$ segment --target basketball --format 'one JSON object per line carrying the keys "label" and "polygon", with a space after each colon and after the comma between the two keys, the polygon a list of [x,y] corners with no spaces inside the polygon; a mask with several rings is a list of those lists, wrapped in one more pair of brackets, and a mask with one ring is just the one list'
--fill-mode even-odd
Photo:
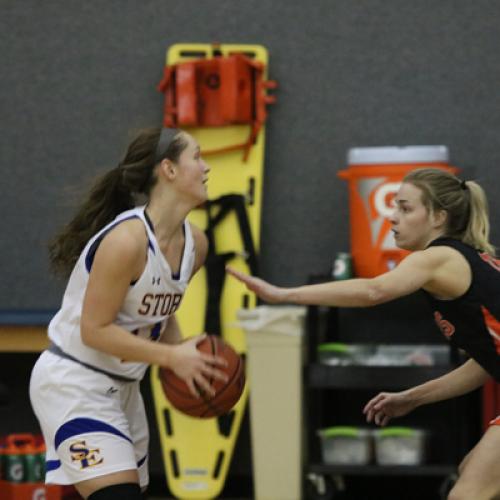
{"label": "basketball", "polygon": [[243,359],[233,348],[219,337],[214,335],[208,335],[196,346],[199,350],[206,353],[223,357],[228,363],[228,367],[218,367],[218,369],[226,374],[228,378],[227,382],[216,379],[209,378],[208,381],[215,391],[215,395],[211,396],[201,393],[200,398],[195,398],[191,393],[186,383],[171,370],[167,368],[160,367],[159,374],[164,394],[174,408],[187,415],[199,418],[209,418],[223,415],[229,412],[238,401],[243,391],[245,384],[245,373]]}

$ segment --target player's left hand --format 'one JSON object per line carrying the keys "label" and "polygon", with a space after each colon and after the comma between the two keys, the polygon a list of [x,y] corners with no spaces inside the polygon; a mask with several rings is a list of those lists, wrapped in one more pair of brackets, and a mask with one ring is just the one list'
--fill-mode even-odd
{"label": "player's left hand", "polygon": [[392,418],[406,415],[413,410],[416,406],[415,402],[410,398],[407,391],[395,393],[381,392],[367,403],[363,410],[367,422],[373,422],[380,426],[385,426]]}

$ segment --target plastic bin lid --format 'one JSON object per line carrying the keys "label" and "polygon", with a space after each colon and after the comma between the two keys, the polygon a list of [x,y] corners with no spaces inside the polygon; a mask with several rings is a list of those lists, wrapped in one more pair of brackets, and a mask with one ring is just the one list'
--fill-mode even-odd
{"label": "plastic bin lid", "polygon": [[406,427],[387,427],[383,429],[376,430],[375,433],[377,437],[413,437],[421,435],[425,432],[421,429]]}
{"label": "plastic bin lid", "polygon": [[322,344],[317,345],[317,351],[320,352],[329,352],[344,353],[348,353],[349,351],[349,347],[347,344],[341,343],[326,343]]}
{"label": "plastic bin lid", "polygon": [[449,161],[449,154],[447,146],[441,145],[433,145],[429,146],[394,146],[372,147],[363,147],[349,148],[347,156],[347,164],[372,164],[418,162],[436,162],[445,163]]}
{"label": "plastic bin lid", "polygon": [[325,438],[334,437],[354,437],[352,438],[362,437],[366,436],[369,431],[366,429],[356,427],[346,426],[337,426],[328,428],[324,429],[317,430],[318,435]]}

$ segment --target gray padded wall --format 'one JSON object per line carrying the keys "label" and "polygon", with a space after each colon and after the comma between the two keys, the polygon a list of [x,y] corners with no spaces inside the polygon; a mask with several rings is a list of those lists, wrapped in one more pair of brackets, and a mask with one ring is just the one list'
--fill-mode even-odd
{"label": "gray padded wall", "polygon": [[336,251],[349,249],[347,187],[335,174],[345,166],[346,151],[351,146],[445,144],[450,148],[452,163],[464,167],[465,178],[476,177],[484,184],[491,203],[494,242],[498,242],[499,205],[497,168],[500,158],[500,60],[500,2],[481,0],[309,0],[180,0],[176,1],[146,0],[71,1],[1,0],[0,9],[1,76],[0,199],[2,222],[0,309],[56,308],[63,286],[48,275],[46,241],[70,215],[68,187],[81,185],[104,168],[114,166],[121,156],[132,129],[161,122],[163,98],[154,88],[161,77],[167,47],[179,42],[259,43],[269,48],[271,77],[279,81],[278,102],[271,108],[267,131],[266,166],[262,236],[262,275],[284,285],[304,282],[309,274],[328,271]]}

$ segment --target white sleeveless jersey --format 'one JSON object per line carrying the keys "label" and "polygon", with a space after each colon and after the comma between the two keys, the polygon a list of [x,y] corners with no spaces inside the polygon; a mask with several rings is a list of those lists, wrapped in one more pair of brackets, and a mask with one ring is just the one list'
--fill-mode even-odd
{"label": "white sleeveless jersey", "polygon": [[144,212],[145,207],[141,206],[122,213],[90,239],[81,254],[73,270],[65,291],[61,308],[49,324],[48,335],[52,342],[68,355],[83,363],[112,374],[138,380],[142,378],[149,364],[140,362],[128,362],[84,345],[81,339],[80,324],[82,305],[94,256],[98,246],[103,237],[119,223],[132,218],[140,218],[145,225],[148,237],[148,250],[146,266],[140,278],[130,286],[120,310],[114,323],[137,336],[157,342],[165,328],[169,317],[178,309],[194,267],[195,251],[190,225],[186,220],[184,226],[185,242],[180,271],[177,276],[173,275],[169,266],[160,249],[152,228]]}

